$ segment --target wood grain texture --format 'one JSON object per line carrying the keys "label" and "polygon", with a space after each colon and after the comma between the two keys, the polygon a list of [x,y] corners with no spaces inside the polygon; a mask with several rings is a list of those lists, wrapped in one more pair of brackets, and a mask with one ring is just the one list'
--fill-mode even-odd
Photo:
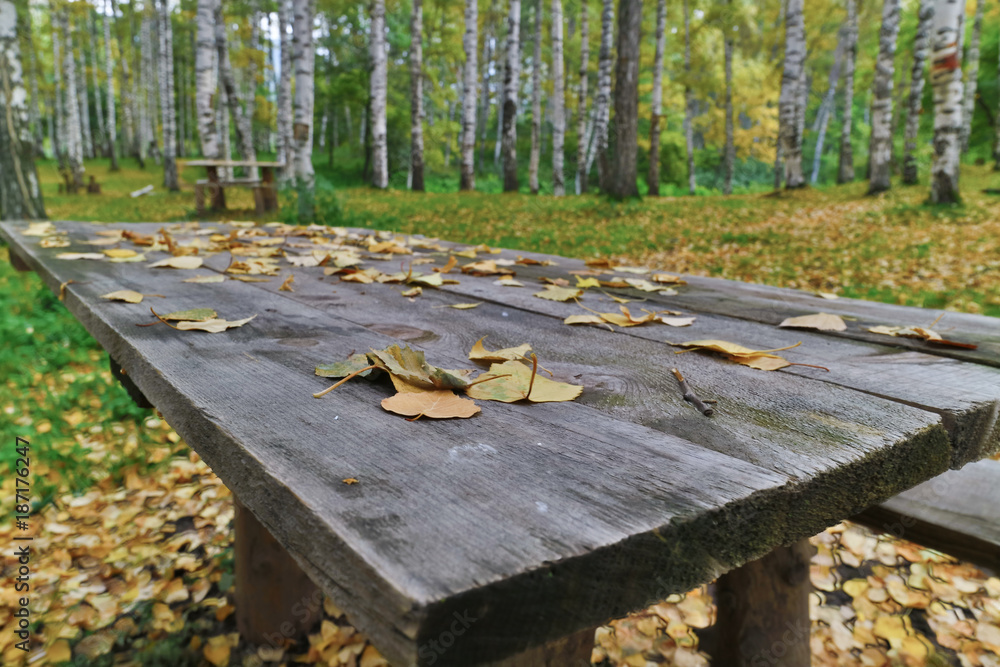
{"label": "wood grain texture", "polygon": [[960,470],[952,470],[900,494],[879,506],[868,509],[852,519],[879,531],[935,549],[974,563],[995,573],[1000,572],[1000,518],[997,513],[1000,502],[1000,461],[989,459],[970,464]]}
{"label": "wood grain texture", "polygon": [[[674,380],[648,351],[663,343],[596,329],[570,329],[547,314],[488,302],[469,312],[428,306],[458,300],[455,295],[427,290],[415,310],[388,285],[332,285],[296,268],[295,293],[272,292],[280,283],[183,284],[192,272],[123,264],[55,260],[57,252],[91,249],[80,243],[96,226],[62,222],[74,244],[58,251],[41,249],[6,223],[0,231],[54,290],[70,279],[65,303],[156,406],[308,573],[395,664],[476,665],[514,655],[700,583],[823,527],[944,470],[953,456],[940,418],[930,412],[812,379],[729,367],[707,357],[683,354],[685,376],[703,397],[725,397],[717,415],[708,420],[682,401]],[[314,365],[401,341],[425,349],[434,365],[462,368],[475,330],[490,334],[489,347],[520,343],[527,332],[546,364],[562,379],[582,380],[587,389],[577,404],[488,405],[472,420],[408,422],[382,412],[378,402],[392,391],[382,382],[355,381],[318,401],[309,396],[327,382],[312,375]],[[163,311],[212,306],[226,319],[260,315],[244,327],[216,335],[134,325],[151,320],[146,306],[104,301],[98,295],[122,288],[166,295],[154,304]],[[431,657],[429,646],[458,620],[469,622],[445,653]],[[225,268],[227,256],[209,258],[209,267]],[[151,234],[161,225],[128,225]]]}

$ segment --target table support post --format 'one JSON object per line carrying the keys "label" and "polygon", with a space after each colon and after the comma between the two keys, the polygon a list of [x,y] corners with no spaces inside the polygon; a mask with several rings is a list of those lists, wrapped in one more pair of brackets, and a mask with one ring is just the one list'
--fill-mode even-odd
{"label": "table support post", "polygon": [[18,272],[30,272],[32,269],[22,257],[11,248],[9,248],[9,260],[12,267]]}
{"label": "table support post", "polygon": [[242,637],[251,644],[278,647],[301,638],[321,619],[323,598],[322,593],[287,552],[249,510],[234,498],[236,511],[235,568],[235,599],[237,628]]}
{"label": "table support post", "polygon": [[206,167],[207,176],[209,183],[209,188],[211,200],[211,208],[213,212],[222,211],[226,209],[226,203],[224,191],[219,179],[217,167],[213,166]]}
{"label": "table support post", "polygon": [[562,638],[556,639],[514,656],[484,665],[483,667],[591,667],[591,657],[595,643],[595,637],[596,627],[592,627]]}
{"label": "table support post", "polygon": [[138,408],[150,409],[155,407],[143,393],[134,383],[117,361],[109,355],[109,366],[113,377],[117,379],[129,395]]}
{"label": "table support post", "polygon": [[813,549],[806,538],[789,546],[777,548],[762,558],[747,564],[720,577],[716,586],[716,598],[718,607],[716,644],[711,664],[729,667],[755,667],[762,664],[771,667],[809,667],[811,657],[810,644],[809,595],[811,590],[809,566]]}

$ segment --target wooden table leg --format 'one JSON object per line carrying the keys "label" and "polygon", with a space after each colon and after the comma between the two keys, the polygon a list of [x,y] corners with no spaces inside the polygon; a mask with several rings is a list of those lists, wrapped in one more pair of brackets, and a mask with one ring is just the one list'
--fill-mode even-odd
{"label": "wooden table leg", "polygon": [[206,168],[209,183],[209,187],[211,199],[211,207],[213,211],[222,211],[226,209],[226,204],[224,190],[220,184],[217,167],[210,166]]}
{"label": "wooden table leg", "polygon": [[24,259],[11,248],[9,248],[9,260],[12,267],[18,272],[29,272],[33,270],[31,268]]}
{"label": "wooden table leg", "polygon": [[810,643],[809,595],[811,591],[809,576],[810,558],[814,550],[806,538],[786,547],[780,547],[758,560],[747,564],[720,577],[715,588],[718,608],[716,643],[711,664],[725,667],[756,667],[761,664],[770,667],[809,667],[811,658]]}
{"label": "wooden table leg", "polygon": [[204,215],[205,211],[204,200],[204,185],[197,183],[195,186],[195,201],[196,213],[199,217]]}
{"label": "wooden table leg", "polygon": [[277,209],[277,197],[275,185],[274,172],[273,168],[269,167],[261,167],[261,176],[263,188],[264,202],[264,211],[272,211]]}
{"label": "wooden table leg", "polygon": [[118,380],[133,401],[138,407],[146,409],[154,408],[153,404],[149,401],[139,388],[134,383],[117,361],[109,355],[109,364],[112,375]]}
{"label": "wooden table leg", "polygon": [[598,628],[588,628],[573,634],[547,643],[520,654],[484,665],[481,667],[591,667],[591,657],[595,644],[595,633]]}
{"label": "wooden table leg", "polygon": [[243,638],[252,644],[279,647],[303,637],[321,619],[323,596],[321,592],[287,552],[249,510],[236,499],[235,584],[235,596],[237,628]]}

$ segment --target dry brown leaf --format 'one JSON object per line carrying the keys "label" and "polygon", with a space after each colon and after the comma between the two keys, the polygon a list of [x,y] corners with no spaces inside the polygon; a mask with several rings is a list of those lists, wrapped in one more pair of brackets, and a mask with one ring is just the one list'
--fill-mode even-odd
{"label": "dry brown leaf", "polygon": [[231,648],[228,638],[225,636],[218,636],[210,638],[203,648],[203,655],[208,662],[217,667],[223,667],[229,664]]}
{"label": "dry brown leaf", "polygon": [[579,324],[607,324],[600,316],[594,315],[573,315],[564,319],[564,324],[572,325]]}
{"label": "dry brown leaf", "polygon": [[63,260],[103,260],[107,257],[102,253],[59,253],[56,257]]}
{"label": "dry brown leaf", "polygon": [[[503,363],[494,363],[488,372],[478,376],[477,383],[466,388],[466,394],[472,398],[505,402],[513,402],[526,399],[532,402],[556,402],[571,401],[578,397],[583,390],[582,386],[550,380],[534,373],[533,369],[517,361],[508,361]],[[488,381],[482,381],[487,378],[495,378]]]}
{"label": "dry brown leaf", "polygon": [[578,298],[583,295],[583,290],[576,288],[550,286],[543,291],[534,293],[535,297],[559,302],[563,302]]}
{"label": "dry brown leaf", "polygon": [[279,288],[279,291],[295,292],[292,287],[292,283],[294,282],[294,274],[289,274],[287,278],[283,282]]}
{"label": "dry brown leaf", "polygon": [[215,274],[211,275],[197,276],[184,279],[183,282],[190,283],[199,283],[203,284],[210,283],[217,283],[224,282],[225,278],[222,274]]}
{"label": "dry brown leaf", "polygon": [[203,264],[203,258],[190,255],[175,257],[170,257],[150,264],[148,268],[163,268],[186,269],[195,269],[200,268]]}
{"label": "dry brown leaf", "polygon": [[500,274],[507,275],[514,275],[514,271],[503,267],[499,266],[495,260],[484,260],[464,265],[460,268],[462,272],[476,276],[484,276]]}
{"label": "dry brown leaf", "polygon": [[130,303],[141,303],[143,296],[141,293],[131,290],[118,290],[103,295],[99,298],[115,301],[122,301]]}
{"label": "dry brown leaf", "polygon": [[[754,350],[728,341],[716,340],[700,340],[681,343],[676,345],[692,350],[710,351],[720,353],[726,358],[737,363],[761,370],[777,370],[793,364],[779,356],[771,354],[771,352],[783,350],[800,345],[801,343],[788,347],[771,350]],[[684,351],[678,351],[677,355]]]}
{"label": "dry brown leaf", "polygon": [[577,283],[575,287],[583,289],[594,287],[596,288],[600,287],[600,282],[595,278],[591,277],[583,278],[578,275],[577,274],[576,278]]}
{"label": "dry brown leaf", "polygon": [[839,315],[823,313],[817,313],[795,317],[787,318],[778,325],[779,327],[806,328],[824,331],[844,331],[847,327],[845,322]]}
{"label": "dry brown leaf", "polygon": [[460,397],[450,390],[432,390],[419,392],[402,392],[382,400],[381,405],[385,410],[398,414],[411,417],[448,418],[468,418],[480,412],[480,407],[472,400]]}
{"label": "dry brown leaf", "polygon": [[674,327],[684,327],[689,326],[694,323],[696,317],[661,317],[663,316],[657,318],[659,322]]}
{"label": "dry brown leaf", "polygon": [[444,307],[455,309],[464,310],[472,309],[477,307],[483,303],[481,302],[477,302],[473,303],[464,303],[450,304]]}
{"label": "dry brown leaf", "polygon": [[656,273],[651,276],[651,280],[656,283],[665,284],[685,284],[687,282],[678,276],[666,273]]}
{"label": "dry brown leaf", "polygon": [[469,354],[468,359],[478,361],[501,362],[513,360],[522,360],[531,350],[531,345],[527,343],[512,348],[508,348],[492,351],[486,350],[483,344],[484,336],[477,341],[472,348]]}
{"label": "dry brown leaf", "polygon": [[966,349],[977,349],[978,344],[967,343],[945,339],[933,330],[926,328],[911,326],[912,327],[890,326],[881,325],[874,327],[868,328],[868,331],[873,333],[892,336],[921,339],[933,344],[955,347]]}
{"label": "dry brown leaf", "polygon": [[524,287],[523,283],[513,278],[509,277],[504,277],[497,280],[492,283],[500,286],[513,287]]}
{"label": "dry brown leaf", "polygon": [[457,260],[455,256],[450,256],[447,262],[444,267],[433,267],[433,272],[444,273],[448,273],[458,264]]}
{"label": "dry brown leaf", "polygon": [[138,254],[135,250],[118,248],[104,250],[103,252],[107,257],[121,259],[136,257]]}
{"label": "dry brown leaf", "polygon": [[416,286],[406,290],[402,291],[401,295],[405,297],[414,297],[422,295],[423,290],[421,286]]}
{"label": "dry brown leaf", "polygon": [[211,333],[218,333],[226,331],[227,329],[241,327],[254,319],[258,315],[255,315],[244,319],[232,321],[228,321],[223,319],[211,319],[200,322],[182,321],[177,324],[176,328],[182,330],[192,330],[205,331]]}

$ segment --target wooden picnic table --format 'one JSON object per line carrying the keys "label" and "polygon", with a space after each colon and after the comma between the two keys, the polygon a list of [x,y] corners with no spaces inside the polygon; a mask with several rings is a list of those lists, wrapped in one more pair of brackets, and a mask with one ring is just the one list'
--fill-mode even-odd
{"label": "wooden picnic table", "polygon": [[[691,326],[572,327],[561,320],[585,312],[579,305],[536,298],[541,278],[577,278],[569,272],[592,270],[579,260],[509,250],[477,257],[502,262],[525,287],[501,286],[494,275],[447,274],[458,281],[407,300],[398,284],[344,282],[315,264],[318,257],[361,243],[364,267],[429,273],[466,245],[399,237],[414,254],[370,255],[363,249],[393,236],[364,230],[183,224],[167,227],[174,244],[198,244],[205,266],[196,270],[150,269],[143,263],[57,259],[62,252],[98,252],[109,247],[88,245],[108,224],[54,223],[66,247],[42,247],[23,222],[0,224],[16,264],[37,272],[107,351],[136,396],[153,404],[233,491],[242,507],[236,535],[237,601],[240,628],[248,638],[273,642],[303,629],[292,606],[310,597],[310,585],[298,568],[336,602],[394,665],[578,665],[588,657],[595,625],[719,577],[720,665],[739,665],[783,642],[780,665],[808,665],[808,631],[789,640],[787,623],[808,613],[808,537],[947,470],[980,459],[1000,446],[1000,324],[993,318],[948,312],[935,328],[975,350],[873,334],[873,325],[929,326],[939,313],[688,275],[674,294],[623,289],[588,290],[581,304],[606,313],[618,307],[606,294],[643,300],[628,307],[682,311],[697,318]],[[392,390],[385,383],[355,380],[317,401],[311,395],[330,384],[313,369],[357,352],[402,343],[424,351],[429,362],[442,368],[472,368],[467,351],[484,335],[489,349],[529,343],[555,379],[584,385],[582,396],[570,403],[485,403],[473,419],[407,421],[379,407]],[[827,367],[793,366],[767,373],[694,351],[678,356],[668,342],[718,338],[763,350],[802,344],[779,353],[790,361]],[[161,312],[209,306],[229,320],[258,315],[247,325],[217,335],[150,326],[149,302]],[[254,248],[283,248],[268,282],[245,282],[230,272]],[[840,332],[777,328],[783,318],[821,311],[845,315],[848,327]],[[709,418],[684,401],[670,368],[679,367],[696,394],[719,401]],[[137,305],[103,300],[99,296],[121,288],[162,296]],[[113,226],[155,238],[161,224],[126,224]],[[223,283],[184,283],[194,275],[225,275]],[[146,253],[149,261],[170,257],[160,243]],[[482,302],[471,310],[447,308],[464,302]],[[604,275],[637,278],[638,274],[615,270]]]}
{"label": "wooden picnic table", "polygon": [[[255,210],[258,215],[277,209],[278,203],[274,170],[286,166],[283,162],[199,159],[183,161],[181,167],[205,167],[207,179],[199,179],[195,187],[196,210],[199,215],[205,214],[204,197],[205,188],[209,193],[212,211],[222,211],[226,209],[225,188],[238,186],[249,187],[253,190],[255,201]],[[238,167],[249,169],[259,169],[260,177],[224,180],[219,177],[219,169],[232,169]]]}

